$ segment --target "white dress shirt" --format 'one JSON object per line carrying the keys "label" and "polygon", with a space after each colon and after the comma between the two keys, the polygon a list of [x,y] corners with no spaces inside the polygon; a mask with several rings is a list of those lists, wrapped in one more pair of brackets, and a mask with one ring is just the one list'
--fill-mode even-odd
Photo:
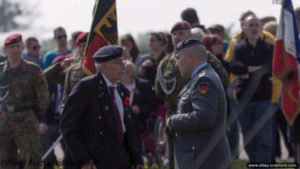
{"label": "white dress shirt", "polygon": [[119,111],[122,125],[123,130],[124,134],[126,130],[124,122],[124,109],[121,97],[117,91],[117,89],[115,85],[116,84],[112,84],[111,81],[110,81],[105,77],[106,76],[102,74],[103,77],[106,83],[107,87],[113,87],[115,88],[114,93],[115,100],[118,110]]}

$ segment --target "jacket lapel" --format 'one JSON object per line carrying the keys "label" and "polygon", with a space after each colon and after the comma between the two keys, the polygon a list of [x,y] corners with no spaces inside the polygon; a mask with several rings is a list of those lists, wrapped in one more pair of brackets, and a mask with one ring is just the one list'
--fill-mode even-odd
{"label": "jacket lapel", "polygon": [[117,90],[121,98],[123,107],[124,107],[124,123],[127,131],[128,127],[127,129],[128,124],[128,120],[131,119],[130,110],[131,112],[129,101],[130,103],[130,93],[127,88],[120,83],[118,82],[116,86],[117,86]]}
{"label": "jacket lapel", "polygon": [[178,100],[184,92],[185,94],[185,91],[189,89],[190,84],[192,80],[191,78],[187,83],[188,84],[185,84],[183,88],[180,92],[177,97]]}
{"label": "jacket lapel", "polygon": [[109,93],[108,88],[102,75],[99,73],[97,74],[98,91],[100,107],[102,112],[104,112],[105,119],[106,119],[110,129],[111,129],[118,140],[121,141],[119,137],[118,138],[118,133],[115,122],[116,121],[112,111],[113,111],[112,106],[112,100]]}

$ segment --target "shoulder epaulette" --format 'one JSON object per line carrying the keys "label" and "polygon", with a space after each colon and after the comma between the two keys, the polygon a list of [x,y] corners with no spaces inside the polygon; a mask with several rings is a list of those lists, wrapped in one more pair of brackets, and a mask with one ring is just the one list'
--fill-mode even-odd
{"label": "shoulder epaulette", "polygon": [[198,76],[199,78],[202,77],[203,77],[207,74],[206,70],[204,70],[200,72]]}

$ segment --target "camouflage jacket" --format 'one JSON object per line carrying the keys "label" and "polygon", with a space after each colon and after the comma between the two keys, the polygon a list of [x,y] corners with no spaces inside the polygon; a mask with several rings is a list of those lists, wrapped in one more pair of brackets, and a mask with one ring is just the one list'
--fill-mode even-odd
{"label": "camouflage jacket", "polygon": [[79,81],[83,78],[87,76],[88,76],[88,74],[84,72],[82,66],[82,62],[77,62],[71,66],[66,70],[66,74],[64,84],[63,102],[62,102],[64,107],[65,102],[66,103],[68,96],[73,88],[77,83]]}
{"label": "camouflage jacket", "polygon": [[217,57],[212,54],[213,53],[208,52],[207,62],[211,65],[214,70],[219,76],[222,82],[222,84],[225,90],[228,88],[229,83],[229,79],[228,74],[226,70],[222,64],[222,63]]}
{"label": "camouflage jacket", "polygon": [[[22,58],[20,65],[15,68],[10,68],[8,61],[0,63],[0,102],[1,108],[12,107],[11,111],[15,112],[28,111],[34,111],[35,115],[39,116],[43,115],[46,111],[48,107],[49,103],[49,95],[47,83],[41,69],[33,63],[25,61]],[[7,110],[8,114],[10,112]]]}
{"label": "camouflage jacket", "polygon": [[61,67],[60,62],[59,62],[57,63],[56,63],[50,66],[46,69],[43,72],[44,75],[49,83],[55,84],[59,84],[64,85],[64,81],[66,74],[65,69]]}
{"label": "camouflage jacket", "polygon": [[[164,57],[164,58],[160,63],[157,69],[157,74],[155,82],[155,89],[157,96],[165,100],[167,109],[176,110],[177,108],[177,97],[182,88],[186,83],[189,79],[183,79],[180,74],[178,69],[175,66],[175,52],[173,52]],[[168,92],[164,91],[167,90]]]}

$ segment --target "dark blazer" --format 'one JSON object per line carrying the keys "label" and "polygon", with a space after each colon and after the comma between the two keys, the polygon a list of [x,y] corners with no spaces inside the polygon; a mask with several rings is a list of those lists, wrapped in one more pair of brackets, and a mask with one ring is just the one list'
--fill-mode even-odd
{"label": "dark blazer", "polygon": [[91,160],[96,164],[97,169],[128,169],[135,165],[143,163],[138,147],[137,135],[134,126],[133,118],[131,116],[129,105],[126,100],[129,99],[129,91],[121,84],[117,82],[117,90],[123,100],[124,112],[124,122],[126,127],[126,131],[124,137],[124,141],[122,144],[117,135],[117,130],[114,117],[112,110],[112,101],[108,89],[101,73],[99,73],[80,80],[70,93],[69,98],[65,106],[60,124],[63,137],[66,143],[71,156],[76,165],[75,168],[80,168],[80,165]]}
{"label": "dark blazer", "polygon": [[182,90],[179,95],[177,114],[171,116],[169,122],[171,131],[174,133],[174,144],[176,164],[178,169],[188,169],[192,168],[211,169],[220,167],[221,169],[230,168],[230,154],[229,145],[226,136],[226,99],[224,89],[221,80],[210,65],[206,65],[196,74],[194,78],[187,83]]}

